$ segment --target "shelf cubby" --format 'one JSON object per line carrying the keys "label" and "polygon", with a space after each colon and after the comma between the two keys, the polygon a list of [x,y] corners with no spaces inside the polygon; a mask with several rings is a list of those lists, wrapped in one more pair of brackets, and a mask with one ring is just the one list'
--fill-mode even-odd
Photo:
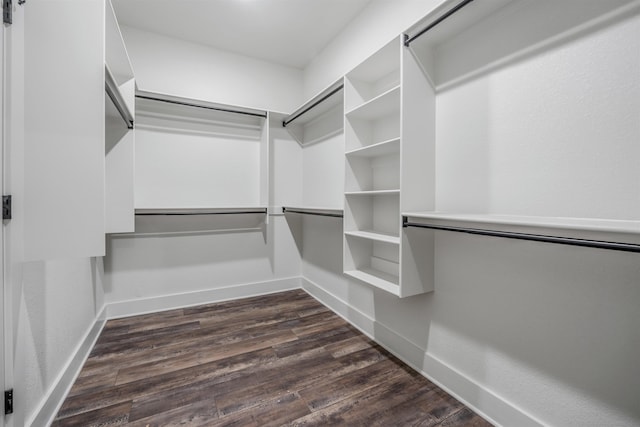
{"label": "shelf cubby", "polygon": [[347,156],[346,165],[345,187],[347,192],[356,191],[372,191],[400,189],[400,177],[398,168],[399,160],[399,152],[391,153],[385,155],[366,157],[353,157]]}
{"label": "shelf cubby", "polygon": [[424,81],[420,67],[404,47],[401,38],[397,37],[345,76],[345,173],[344,266],[345,274],[401,297],[427,292],[433,289],[429,273],[416,263],[424,263],[412,256],[408,237],[401,232],[400,211],[407,209],[429,209],[433,203],[433,176],[435,172],[433,160],[435,125],[428,115],[433,106],[433,97]]}
{"label": "shelf cubby", "polygon": [[396,295],[400,295],[399,282],[399,253],[397,244],[362,238],[359,236],[345,235],[345,274]]}

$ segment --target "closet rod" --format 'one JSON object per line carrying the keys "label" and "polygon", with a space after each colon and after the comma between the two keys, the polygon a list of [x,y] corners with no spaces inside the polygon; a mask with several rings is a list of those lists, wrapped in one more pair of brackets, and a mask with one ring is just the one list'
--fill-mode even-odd
{"label": "closet rod", "polygon": [[309,111],[317,106],[344,88],[344,84],[340,84],[335,88],[325,95],[311,104],[305,107],[299,111],[293,113],[282,122],[282,126],[285,127],[292,122]]}
{"label": "closet rod", "polygon": [[223,112],[239,114],[263,118],[267,118],[267,112],[259,113],[239,110],[228,108],[217,107],[201,105],[186,102],[182,101],[172,100],[155,97],[147,95],[136,94],[136,98],[156,101],[185,106],[213,110]]}
{"label": "closet rod", "polygon": [[134,119],[120,92],[113,76],[108,67],[105,64],[105,89],[107,94],[125,122],[128,129],[134,129]]}
{"label": "closet rod", "polygon": [[404,34],[404,45],[407,47],[416,39],[436,26],[457,12],[465,6],[472,2],[474,0],[465,0],[460,3],[448,11],[443,15],[413,36],[409,37],[409,34]]}
{"label": "closet rod", "polygon": [[640,244],[614,242],[574,238],[566,237],[554,236],[513,232],[491,230],[461,227],[458,227],[409,222],[407,217],[403,215],[403,227],[414,227],[479,235],[541,242],[593,248],[629,252],[640,253]]}
{"label": "closet rod", "polygon": [[338,213],[328,212],[325,210],[310,209],[306,209],[286,207],[282,207],[283,214],[290,213],[302,214],[320,216],[330,217],[343,218],[343,213]]}
{"label": "closet rod", "polygon": [[243,214],[267,214],[267,208],[258,208],[254,209],[242,209],[234,210],[236,209],[214,210],[209,211],[205,210],[200,211],[187,209],[181,212],[179,209],[173,210],[143,210],[140,212],[135,212],[135,216],[184,216],[207,215],[220,215]]}

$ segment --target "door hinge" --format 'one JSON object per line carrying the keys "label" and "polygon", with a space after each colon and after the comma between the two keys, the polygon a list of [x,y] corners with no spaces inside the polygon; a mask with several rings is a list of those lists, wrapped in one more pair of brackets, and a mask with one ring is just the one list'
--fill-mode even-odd
{"label": "door hinge", "polygon": [[[3,23],[6,24],[11,25],[12,23],[12,13],[13,1],[11,0],[2,0],[3,14]],[[18,5],[23,5],[26,1],[27,0],[18,0]]]}
{"label": "door hinge", "polygon": [[5,415],[12,414],[13,412],[13,389],[11,389],[5,391],[5,396],[4,409]]}
{"label": "door hinge", "polygon": [[3,23],[6,24],[12,24],[12,0],[3,0]]}
{"label": "door hinge", "polygon": [[10,195],[3,195],[2,198],[2,219],[4,220],[8,220],[12,219],[12,196]]}

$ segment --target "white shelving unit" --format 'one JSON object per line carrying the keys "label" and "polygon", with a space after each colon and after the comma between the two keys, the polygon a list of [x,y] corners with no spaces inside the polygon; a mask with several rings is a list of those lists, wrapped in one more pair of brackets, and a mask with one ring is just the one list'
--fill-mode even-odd
{"label": "white shelving unit", "polygon": [[[568,2],[541,2],[534,0],[500,0],[493,2],[472,2],[412,41],[412,37],[460,2],[445,2],[439,11],[408,31],[409,50],[417,60],[438,106],[423,115],[436,123],[438,176],[432,187],[438,196],[430,209],[402,209],[409,222],[511,233],[525,233],[571,239],[583,239],[636,245],[640,240],[640,197],[638,193],[640,170],[637,166],[638,149],[640,104],[637,94],[640,87],[640,63],[630,59],[640,46],[637,37],[622,35],[632,29],[627,23],[640,13],[638,1],[595,2],[578,9]],[[616,42],[621,38],[635,41],[623,44]],[[410,236],[417,231],[405,230],[404,234]]]}
{"label": "white shelving unit", "polygon": [[[405,255],[409,248],[401,233],[400,211],[410,206],[426,208],[432,205],[432,194],[426,193],[419,194],[414,190],[428,182],[434,168],[429,164],[428,132],[433,133],[433,128],[425,129],[425,120],[409,110],[423,106],[420,96],[428,98],[419,82],[415,79],[416,61],[404,53],[400,38],[397,37],[345,76],[345,181],[344,268],[345,274],[400,297],[404,297],[432,290],[432,284],[422,264],[413,262],[413,258]],[[414,156],[420,156],[420,163],[410,159]]]}
{"label": "white shelving unit", "polygon": [[[111,2],[107,1],[105,5],[105,72],[106,84],[112,95],[105,96],[105,225],[106,233],[113,233],[134,232],[134,137],[133,123],[135,119],[135,81],[132,67],[128,55]],[[115,103],[110,97],[115,97]]]}

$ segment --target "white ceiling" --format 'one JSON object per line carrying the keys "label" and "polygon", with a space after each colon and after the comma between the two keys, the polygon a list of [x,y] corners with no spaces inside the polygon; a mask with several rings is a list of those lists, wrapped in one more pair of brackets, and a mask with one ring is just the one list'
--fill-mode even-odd
{"label": "white ceiling", "polygon": [[120,24],[218,48],[284,65],[303,68],[372,0],[111,0]]}

